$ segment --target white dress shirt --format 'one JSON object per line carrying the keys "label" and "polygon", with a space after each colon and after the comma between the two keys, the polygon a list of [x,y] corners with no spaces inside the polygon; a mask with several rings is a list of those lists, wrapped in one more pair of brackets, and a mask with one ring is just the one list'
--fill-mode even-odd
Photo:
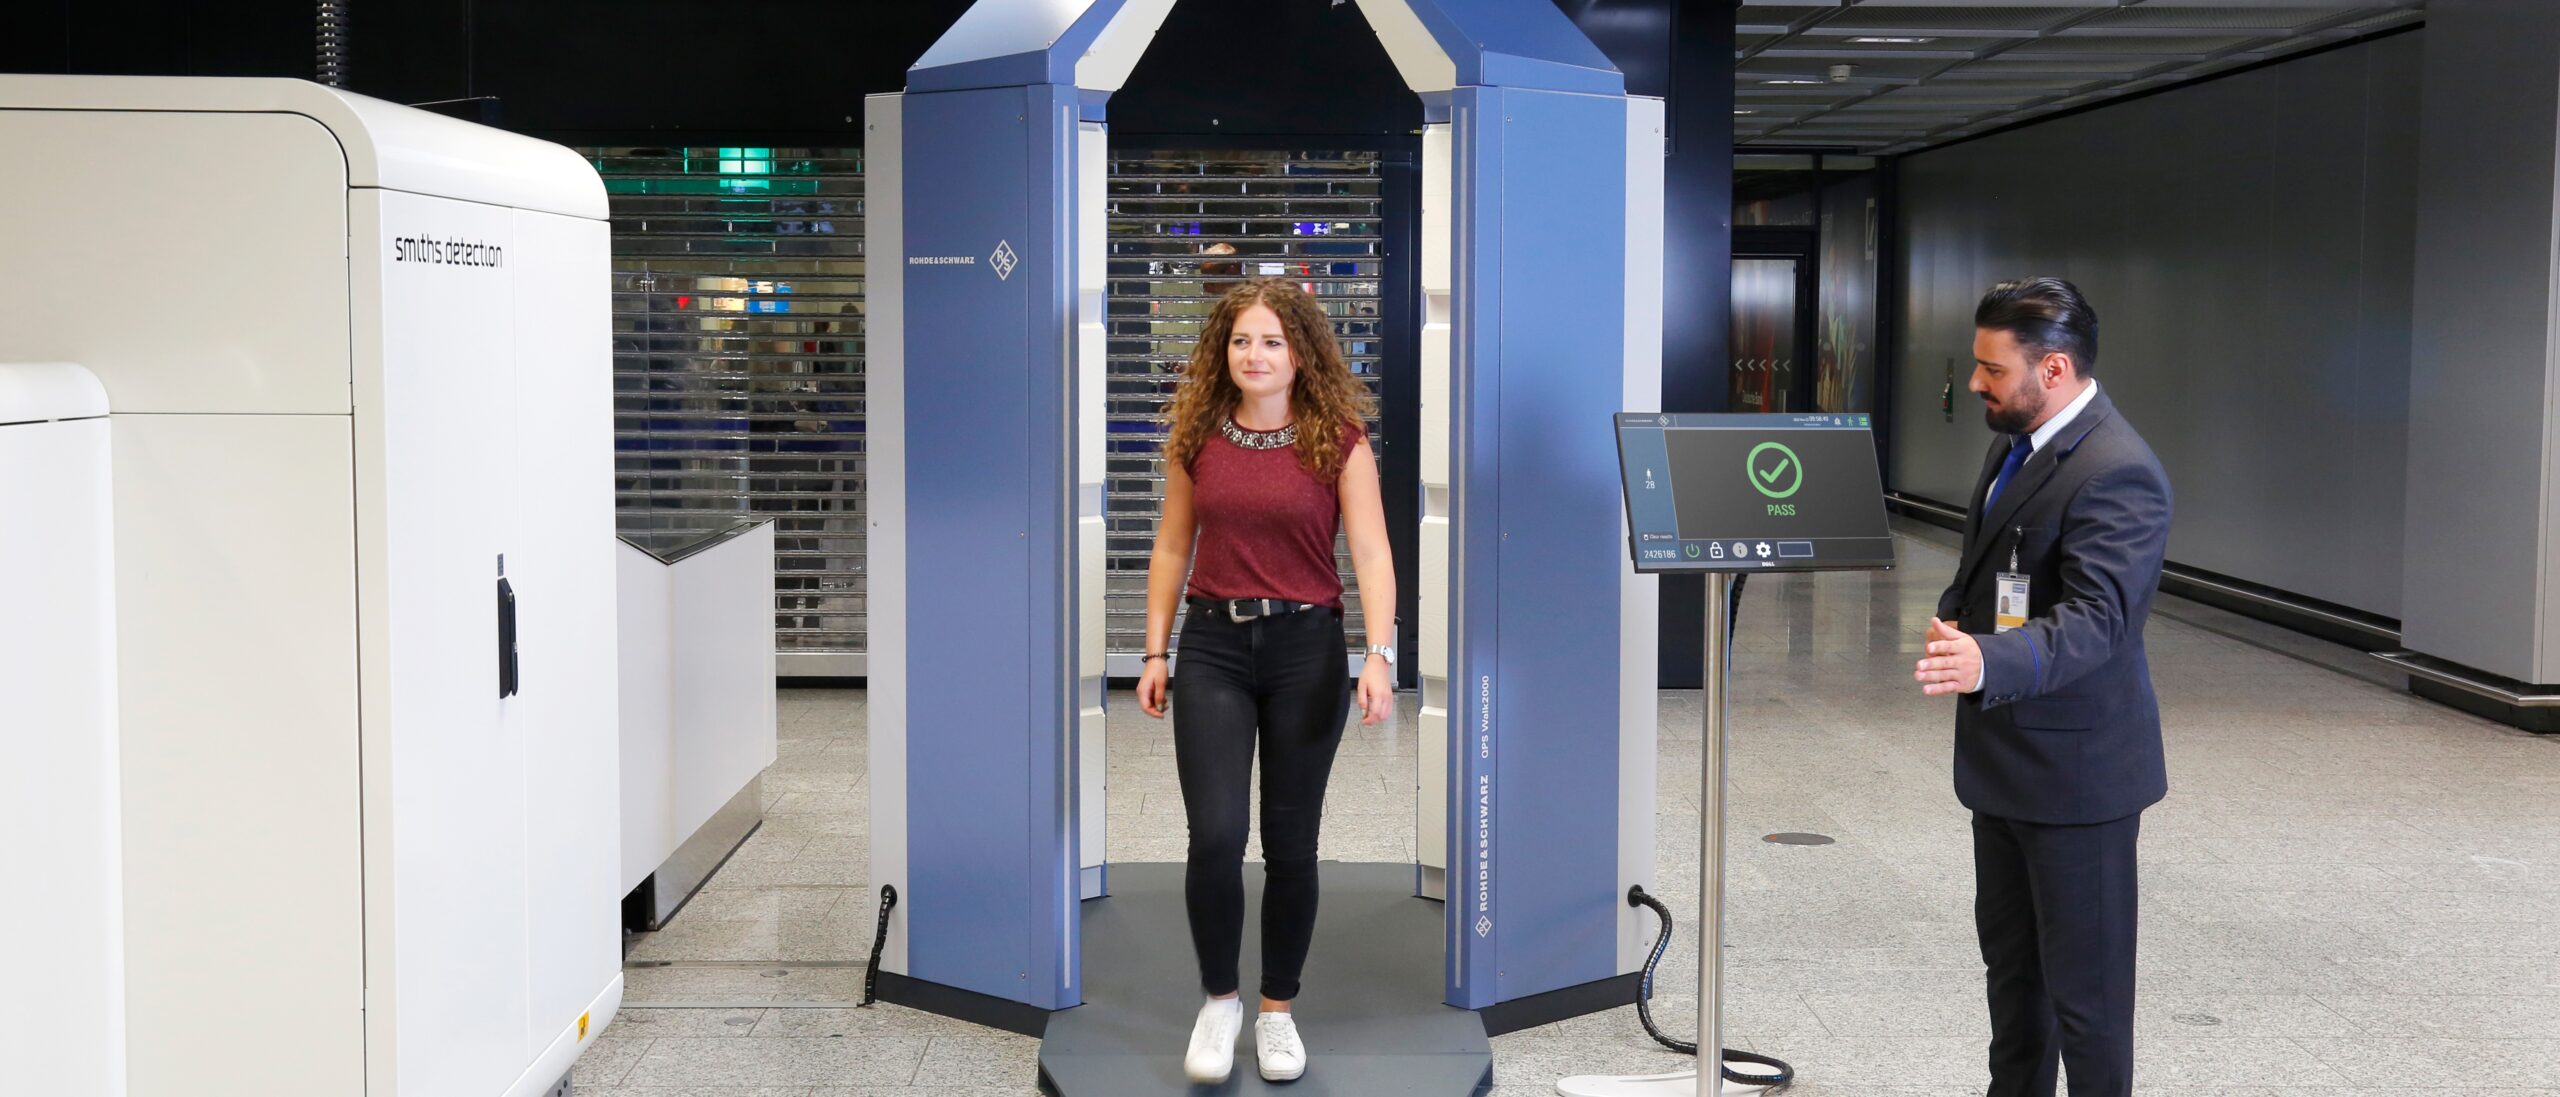
{"label": "white dress shirt", "polygon": [[[2099,392],[2099,384],[2093,380],[2065,408],[2034,430],[2030,436],[2030,450],[2028,461],[2032,461],[2034,454],[2042,452],[2054,437],[2081,413]],[[1980,692],[1988,671],[1985,667],[1977,670],[1977,679],[1967,693]],[[2009,485],[2001,485],[2001,490],[2006,491]],[[2018,470],[2023,473],[2025,461]],[[1991,490],[1986,486],[1986,497]]]}
{"label": "white dress shirt", "polygon": [[2033,452],[2041,452],[2055,436],[2080,414],[2098,393],[2099,385],[2094,380],[2060,412],[2032,432],[2031,460]]}

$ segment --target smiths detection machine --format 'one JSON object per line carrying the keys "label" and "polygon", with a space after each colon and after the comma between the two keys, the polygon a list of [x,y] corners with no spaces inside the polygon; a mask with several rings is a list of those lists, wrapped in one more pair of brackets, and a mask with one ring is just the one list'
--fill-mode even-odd
{"label": "smiths detection machine", "polygon": [[0,76],[0,145],[23,152],[0,177],[0,360],[77,362],[102,382],[112,418],[115,667],[120,714],[129,1091],[137,1097],[518,1097],[549,1091],[620,1002],[614,550],[606,200],[596,173],[567,149],[298,81]]}
{"label": "smiths detection machine", "polygon": [[13,964],[12,992],[0,995],[0,1093],[124,1096],[124,986],[111,555],[109,422],[106,392],[87,371],[68,363],[0,363],[0,831],[13,843],[6,860],[12,900],[0,906],[0,933],[32,943]]}

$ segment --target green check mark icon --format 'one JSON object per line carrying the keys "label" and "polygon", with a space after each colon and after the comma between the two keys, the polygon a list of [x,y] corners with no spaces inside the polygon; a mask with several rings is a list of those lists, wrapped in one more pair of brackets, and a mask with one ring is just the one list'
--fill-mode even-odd
{"label": "green check mark icon", "polygon": [[[1789,498],[1800,489],[1803,476],[1800,458],[1784,444],[1772,441],[1762,443],[1751,450],[1746,460],[1746,470],[1754,488],[1764,495],[1774,499]],[[1764,462],[1764,454],[1776,454],[1776,460]],[[1783,477],[1788,481],[1782,490],[1776,486]]]}

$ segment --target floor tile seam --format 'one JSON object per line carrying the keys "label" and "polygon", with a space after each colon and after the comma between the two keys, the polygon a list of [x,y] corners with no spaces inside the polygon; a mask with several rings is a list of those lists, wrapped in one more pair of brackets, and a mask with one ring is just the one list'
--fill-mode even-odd
{"label": "floor tile seam", "polygon": [[1803,991],[1790,995],[1805,1012],[1814,1019],[1816,1026],[1822,1030],[1825,1036],[1836,1036],[1829,1022],[1811,1000],[1811,996]]}
{"label": "floor tile seam", "polygon": [[866,890],[866,885],[844,884],[804,884],[778,883],[743,885],[724,887],[714,883],[705,885],[704,890],[709,891],[713,890],[732,893],[771,889],[817,890]]}
{"label": "floor tile seam", "polygon": [[622,1085],[629,1077],[637,1072],[637,1068],[645,1059],[656,1041],[656,1036],[638,1037],[641,1047],[631,1056],[629,1061],[607,1084]]}
{"label": "floor tile seam", "polygon": [[624,971],[656,971],[686,969],[744,970],[754,968],[800,968],[826,970],[855,970],[869,967],[867,960],[795,960],[748,958],[730,960],[701,958],[672,958],[660,960],[625,960]]}
{"label": "floor tile seam", "polygon": [[933,1044],[936,1037],[928,1036],[911,1069],[906,1083],[909,1087],[920,1085],[924,1066],[931,1056]]}
{"label": "floor tile seam", "polygon": [[2347,1072],[2321,1056],[2317,1050],[2310,1046],[2312,1038],[2302,1037],[2286,1037],[2286,1041],[2290,1043],[2302,1054],[2338,1079],[2338,1085],[2359,1085],[2360,1079],[2348,1077]]}
{"label": "floor tile seam", "polygon": [[2325,999],[2336,996],[2334,992],[2317,992],[2300,995],[2356,1032],[2369,1036],[2378,1035],[2364,1024],[2347,1015]]}

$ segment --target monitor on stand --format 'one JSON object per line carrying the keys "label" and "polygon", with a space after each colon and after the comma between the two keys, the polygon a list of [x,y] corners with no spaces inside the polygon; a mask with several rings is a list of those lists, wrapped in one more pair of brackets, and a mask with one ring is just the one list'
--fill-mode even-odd
{"label": "monitor on stand", "polygon": [[1894,565],[1894,545],[1887,523],[1873,438],[1865,414],[1621,414],[1616,419],[1632,557],[1638,572],[1731,572],[1884,569]]}
{"label": "monitor on stand", "polygon": [[[1885,509],[1870,416],[1863,414],[1712,414],[1622,413],[1615,415],[1631,557],[1638,573],[1702,573],[1707,577],[1700,855],[1700,974],[1697,1046],[1705,1052],[1722,1051],[1721,975],[1728,595],[1734,576],[1756,573],[1888,569],[1895,565],[1895,548]],[[1558,1092],[1570,1097],[1706,1097],[1724,1092],[1721,1071],[1703,1069],[1664,1075],[1570,1077],[1559,1082]]]}

